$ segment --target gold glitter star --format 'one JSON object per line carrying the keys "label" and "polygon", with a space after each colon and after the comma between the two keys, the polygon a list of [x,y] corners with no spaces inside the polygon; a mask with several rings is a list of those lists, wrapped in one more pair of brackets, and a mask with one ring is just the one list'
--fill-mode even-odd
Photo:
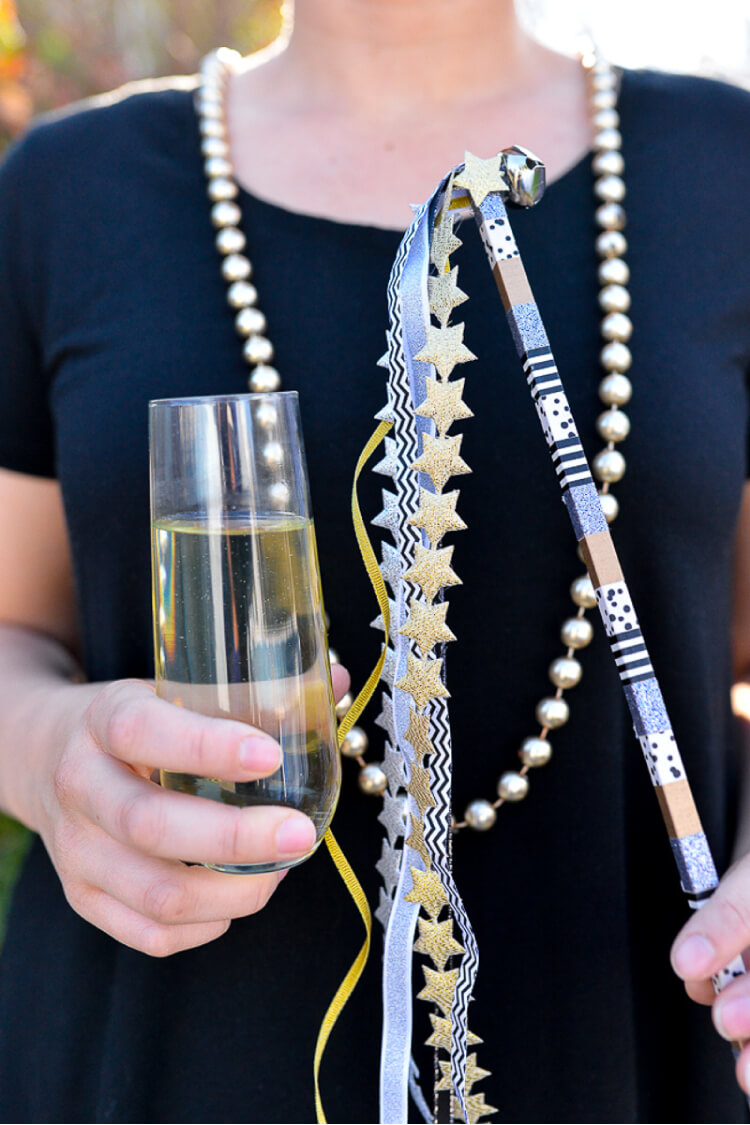
{"label": "gold glitter star", "polygon": [[448,902],[447,896],[437,873],[433,870],[421,871],[416,866],[410,866],[413,882],[412,888],[404,897],[405,901],[420,904],[432,919],[436,919],[443,908]]}
{"label": "gold glitter star", "polygon": [[447,601],[433,606],[428,606],[412,598],[410,605],[409,617],[399,633],[415,640],[423,655],[427,655],[437,642],[449,642],[455,640],[455,636],[447,626],[445,621],[448,607]]}
{"label": "gold glitter star", "polygon": [[458,267],[457,266],[447,272],[428,277],[428,289],[430,309],[442,326],[446,326],[453,309],[468,299],[468,295],[460,289],[457,284]]}
{"label": "gold glitter star", "polygon": [[[433,1013],[429,1014],[433,1029],[431,1036],[426,1041],[426,1045],[432,1046],[449,1053],[451,1049],[452,1031],[452,1021],[441,1017]],[[480,1044],[484,1041],[467,1028],[467,1044],[471,1046]]]}
{"label": "gold glitter star", "polygon": [[509,190],[509,184],[500,169],[500,154],[487,159],[479,158],[467,151],[465,155],[465,169],[454,180],[455,186],[463,188],[470,193],[475,206],[479,207],[489,193]]}
{"label": "gold glitter star", "polygon": [[440,697],[450,698],[450,694],[440,678],[440,673],[442,666],[442,659],[418,658],[408,652],[407,657],[407,673],[401,680],[396,683],[396,687],[412,696],[417,707],[421,711],[431,698]]}
{"label": "gold glitter star", "polygon": [[414,360],[434,364],[440,376],[445,379],[450,375],[456,364],[468,362],[477,358],[463,342],[464,322],[451,326],[438,327],[433,325],[425,325],[426,342],[420,351],[413,356]]}
{"label": "gold glitter star", "polygon": [[428,921],[420,917],[418,920],[420,933],[417,941],[414,945],[414,950],[430,957],[438,970],[443,970],[447,961],[451,956],[465,952],[464,948],[453,936],[453,923],[450,918],[441,923]]}
{"label": "gold glitter star", "polygon": [[420,488],[420,508],[409,517],[408,523],[424,529],[433,545],[437,544],[448,531],[466,529],[466,524],[456,512],[456,507],[459,494],[458,490],[443,494],[435,494],[426,489]]}
{"label": "gold glitter star", "polygon": [[416,409],[415,413],[434,420],[440,436],[443,438],[454,421],[474,417],[473,413],[462,400],[465,379],[455,380],[451,382],[442,382],[429,377],[426,381],[426,398]]}
{"label": "gold glitter star", "polygon": [[462,246],[461,240],[456,237],[453,230],[453,217],[444,209],[435,227],[431,242],[430,253],[430,260],[435,266],[439,274],[444,273],[449,266],[449,256]]}
{"label": "gold glitter star", "polygon": [[450,565],[454,546],[436,549],[426,548],[418,544],[415,549],[415,562],[405,573],[404,577],[409,580],[418,583],[430,605],[436,595],[442,587],[462,584],[461,580],[455,573]]}
{"label": "gold glitter star", "polygon": [[428,808],[435,807],[436,803],[430,788],[429,769],[413,764],[411,768],[411,774],[407,789],[417,805],[420,816],[423,818]]}
{"label": "gold glitter star", "polygon": [[[465,1091],[468,1096],[473,1085],[480,1081],[485,1077],[490,1076],[491,1072],[477,1065],[477,1054],[473,1053],[467,1057],[466,1064],[466,1074]],[[450,1061],[445,1061],[439,1060],[443,1076],[440,1083],[437,1087],[438,1090],[452,1090],[452,1085],[450,1075]]]}
{"label": "gold glitter star", "polygon": [[431,860],[424,839],[424,822],[410,813],[411,827],[411,831],[408,837],[406,837],[405,843],[420,855],[427,869],[431,866]]}
{"label": "gold glitter star", "polygon": [[423,765],[424,756],[434,753],[434,747],[429,737],[429,716],[421,715],[410,709],[408,725],[404,736],[413,748],[419,765]]}
{"label": "gold glitter star", "polygon": [[[468,1116],[468,1125],[474,1125],[483,1117],[497,1111],[497,1107],[493,1107],[484,1101],[484,1092],[464,1098]],[[451,1099],[451,1114],[459,1121],[465,1121],[458,1098],[454,1096]]]}
{"label": "gold glitter star", "polygon": [[426,984],[423,989],[417,994],[417,998],[433,1003],[446,1015],[450,1011],[457,982],[458,969],[439,972],[423,966]]}
{"label": "gold glitter star", "polygon": [[409,468],[414,471],[428,473],[437,490],[441,492],[450,476],[470,473],[471,469],[460,456],[462,436],[439,438],[424,433],[422,452],[420,456]]}

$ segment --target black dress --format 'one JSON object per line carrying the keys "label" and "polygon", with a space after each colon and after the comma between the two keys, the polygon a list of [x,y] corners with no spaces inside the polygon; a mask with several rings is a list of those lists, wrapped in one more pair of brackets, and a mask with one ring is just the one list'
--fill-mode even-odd
{"label": "black dress", "polygon": [[[0,173],[0,464],[61,481],[72,544],[86,672],[92,680],[152,674],[146,408],[149,398],[243,391],[247,381],[214,248],[190,90],[178,85],[123,95],[38,126],[10,153]],[[478,937],[481,963],[471,1026],[485,1040],[478,1061],[493,1073],[481,1086],[504,1122],[743,1121],[729,1048],[712,1031],[709,1014],[688,1002],[668,963],[669,944],[687,915],[664,831],[607,647],[597,625],[567,726],[554,735],[554,762],[534,775],[528,800],[503,810],[491,833],[459,835],[454,868]],[[735,733],[729,705],[729,629],[733,533],[745,477],[750,345],[750,236],[746,200],[750,177],[750,95],[716,83],[632,71],[624,75],[621,108],[627,176],[635,390],[615,537],[717,861],[724,866],[731,829]],[[0,1113],[5,1120],[59,1122],[311,1122],[312,1052],[321,1016],[361,940],[361,923],[326,853],[290,875],[260,915],[236,922],[218,942],[159,961],[121,947],[70,910],[41,844],[36,843],[20,881],[0,965]],[[477,417],[465,424],[464,454],[475,472],[458,482],[468,531],[457,540],[454,564],[464,584],[451,593],[451,625],[459,639],[447,656],[454,731],[456,809],[493,789],[533,724],[570,601],[567,587],[582,569],[543,440],[477,234],[467,225],[459,257],[467,342],[480,360],[466,368],[466,400]],[[386,279],[400,238],[398,232],[302,216],[242,193],[245,222],[260,298],[286,387],[300,390],[331,641],[359,684],[376,659],[380,636],[366,627],[376,611],[351,530],[348,498],[354,462],[385,399],[383,371],[374,365],[384,348]],[[513,216],[517,237],[585,444],[595,453],[600,334],[590,164],[584,159],[551,187],[539,208]],[[380,938],[369,967],[331,1042],[321,1076],[330,1122],[377,1121]],[[375,902],[381,834],[377,800],[359,794],[352,764],[334,826],[342,846]],[[415,1042],[422,1073],[431,1074],[426,1004],[415,1004]],[[367,477],[362,504],[374,516],[383,478]],[[372,759],[383,747],[371,710]],[[498,129],[497,148],[516,140]]]}

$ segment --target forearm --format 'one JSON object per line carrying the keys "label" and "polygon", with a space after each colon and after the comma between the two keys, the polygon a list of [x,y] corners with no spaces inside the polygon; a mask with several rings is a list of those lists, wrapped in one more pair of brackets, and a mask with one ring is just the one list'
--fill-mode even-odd
{"label": "forearm", "polygon": [[78,717],[101,685],[91,685],[74,682],[80,678],[80,671],[73,657],[63,646],[48,636],[15,626],[0,625],[0,808],[33,829],[38,830],[43,790],[41,779],[49,774],[49,763],[55,748],[65,741],[74,718]]}

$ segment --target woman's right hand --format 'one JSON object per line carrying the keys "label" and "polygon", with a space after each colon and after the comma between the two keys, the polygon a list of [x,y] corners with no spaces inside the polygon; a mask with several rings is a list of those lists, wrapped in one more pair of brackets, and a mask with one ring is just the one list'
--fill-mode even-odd
{"label": "woman's right hand", "polygon": [[[225,933],[232,920],[263,908],[284,873],[243,876],[227,874],[187,863],[237,864],[293,861],[308,852],[316,839],[314,825],[304,814],[284,807],[266,806],[239,808],[161,788],[149,779],[157,768],[247,782],[275,772],[281,751],[274,739],[240,722],[205,717],[159,699],[150,685],[137,679],[113,682],[92,694],[92,685],[61,687],[65,700],[60,728],[67,733],[54,748],[37,795],[36,823],[72,907],[88,921],[127,946],[156,957],[207,943]],[[348,689],[348,674],[338,666],[332,668],[336,700]]]}

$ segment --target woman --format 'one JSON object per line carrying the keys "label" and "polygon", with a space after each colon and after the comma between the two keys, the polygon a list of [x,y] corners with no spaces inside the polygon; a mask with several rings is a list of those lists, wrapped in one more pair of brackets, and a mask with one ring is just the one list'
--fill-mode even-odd
{"label": "woman", "polygon": [[[323,1011],[360,940],[356,916],[324,854],[289,875],[237,879],[178,860],[246,862],[300,855],[312,832],[302,815],[267,808],[244,814],[161,791],[148,780],[155,766],[246,779],[273,771],[274,743],[230,723],[212,722],[161,703],[139,678],[151,675],[145,415],[148,398],[242,391],[247,382],[213,243],[190,87],[170,82],[154,90],[133,89],[36,129],[10,154],[0,177],[2,388],[0,519],[2,645],[0,794],[4,808],[40,833],[19,886],[2,961],[0,1099],[8,1120],[311,1121],[309,1072],[314,1038]],[[385,396],[374,361],[382,350],[387,275],[408,211],[467,150],[486,155],[517,141],[544,156],[551,186],[543,205],[513,223],[582,432],[594,436],[600,347],[586,93],[580,66],[539,46],[520,29],[510,0],[300,0],[290,47],[232,78],[227,101],[231,150],[261,302],[286,388],[300,389],[331,638],[358,685],[378,652],[363,626],[373,611],[346,514],[352,467]],[[602,638],[597,636],[551,764],[522,805],[503,810],[493,831],[458,836],[455,869],[483,952],[472,1025],[482,1037],[487,1099],[513,1121],[743,1120],[727,1047],[683,996],[665,955],[685,915],[661,826]],[[712,170],[747,178],[748,95],[714,83],[625,73],[619,102],[627,166],[634,365],[633,436],[616,537],[716,855],[725,862],[734,792],[729,653],[732,555],[745,475],[746,366],[750,344],[747,222]],[[462,489],[463,513],[478,548],[455,555],[464,585],[451,600],[457,653],[451,662],[457,810],[492,788],[530,727],[579,566],[477,238],[467,231],[460,267],[461,286],[472,294],[465,339],[481,358],[467,378],[467,398],[477,418],[465,441],[475,475]],[[378,956],[338,1026],[321,1075],[330,1120],[370,1122],[377,1118]],[[750,942],[750,860],[742,860],[674,947],[674,965],[696,999],[710,1001],[709,975]],[[336,827],[344,849],[375,900],[379,807],[347,777]],[[737,980],[713,1009],[723,1035],[750,1035],[750,982]],[[741,521],[735,651],[739,678],[750,666],[745,522]],[[432,1052],[416,1049],[422,1075],[431,1075]],[[368,511],[377,512],[378,488],[364,488]],[[486,501],[503,480],[502,505]]]}

